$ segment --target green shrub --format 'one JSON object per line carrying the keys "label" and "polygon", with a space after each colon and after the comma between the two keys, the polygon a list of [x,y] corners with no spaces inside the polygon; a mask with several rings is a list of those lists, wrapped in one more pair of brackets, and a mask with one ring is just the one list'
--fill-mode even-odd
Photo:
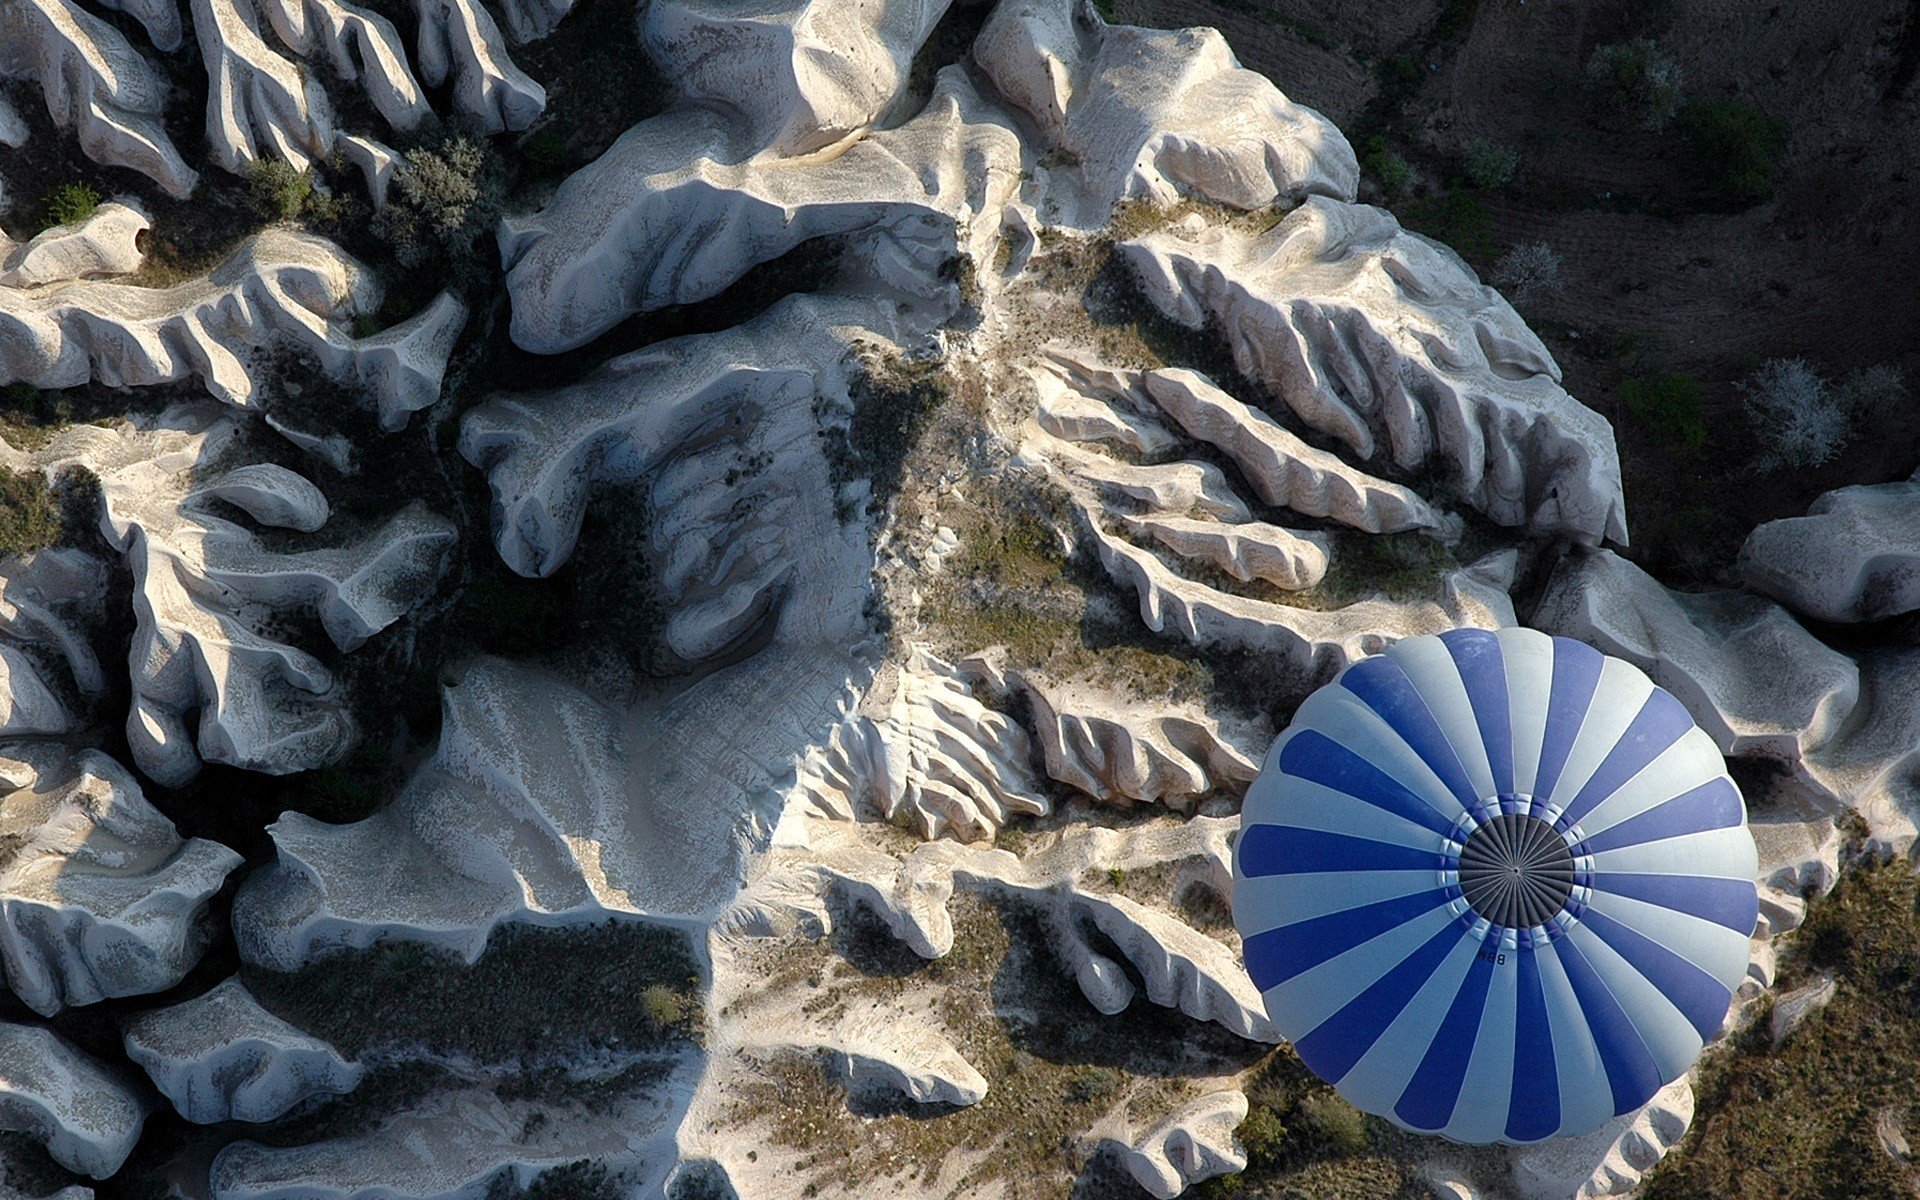
{"label": "green shrub", "polygon": [[1278,1164],[1286,1148],[1288,1136],[1288,1130],[1278,1115],[1272,1109],[1262,1106],[1253,1108],[1237,1130],[1237,1136],[1248,1157],[1249,1165],[1258,1168],[1270,1167]]}
{"label": "green shrub", "polygon": [[1300,1101],[1300,1114],[1315,1136],[1334,1154],[1351,1157],[1362,1153],[1369,1147],[1365,1115],[1333,1091],[1313,1093]]}
{"label": "green shrub", "polygon": [[1657,371],[1645,375],[1629,377],[1620,385],[1620,396],[1629,413],[1638,421],[1660,434],[1673,438],[1693,451],[1703,447],[1707,438],[1699,381],[1683,373]]}
{"label": "green shrub", "polygon": [[557,130],[549,127],[531,134],[521,144],[521,149],[528,163],[537,170],[546,173],[557,172],[567,164],[568,154],[565,142]]}
{"label": "green shrub", "polygon": [[642,990],[641,1003],[649,1019],[657,1029],[664,1030],[682,1024],[695,1010],[694,1002],[690,996],[664,984],[653,984]]}
{"label": "green shrub", "polygon": [[407,152],[404,165],[396,173],[386,206],[375,219],[374,229],[390,246],[403,266],[440,268],[457,289],[469,289],[482,281],[485,273],[476,256],[475,241],[492,230],[505,189],[498,166],[484,140],[455,134],[433,147],[419,147]]}
{"label": "green shrub", "polygon": [[62,531],[60,508],[51,489],[41,474],[34,471],[17,472],[0,466],[0,553],[17,554],[51,545],[60,539]]}
{"label": "green shrub", "polygon": [[1403,195],[1411,185],[1413,176],[1412,169],[1405,159],[1388,147],[1383,137],[1375,136],[1367,140],[1362,159],[1362,166],[1388,196]]}
{"label": "green shrub", "polygon": [[1590,92],[1597,117],[1605,124],[1643,132],[1658,132],[1665,129],[1680,110],[1683,97],[1683,78],[1679,65],[1645,37],[1598,48],[1589,61],[1587,71]]}
{"label": "green shrub", "polygon": [[1517,171],[1519,156],[1515,148],[1484,138],[1473,138],[1466,143],[1462,153],[1461,168],[1466,178],[1473,186],[1484,189],[1500,189],[1511,183]]}
{"label": "green shrub", "polygon": [[1753,108],[1729,101],[1689,103],[1683,118],[1685,139],[1696,185],[1712,203],[1732,208],[1748,207],[1765,199],[1773,190],[1778,156],[1785,147],[1786,131],[1782,123]]}
{"label": "green shrub", "polygon": [[249,169],[249,199],[256,211],[269,220],[286,220],[299,216],[313,194],[313,186],[310,174],[279,158],[263,158],[255,161]]}
{"label": "green shrub", "polygon": [[63,226],[83,221],[94,214],[101,202],[101,197],[92,187],[84,183],[69,183],[58,186],[48,193],[45,202],[46,211],[50,226]]}
{"label": "green shrub", "polygon": [[1427,197],[1407,206],[1402,216],[1403,225],[1449,246],[1464,257],[1483,262],[1492,255],[1491,218],[1485,205],[1476,195],[1463,191],[1451,191]]}

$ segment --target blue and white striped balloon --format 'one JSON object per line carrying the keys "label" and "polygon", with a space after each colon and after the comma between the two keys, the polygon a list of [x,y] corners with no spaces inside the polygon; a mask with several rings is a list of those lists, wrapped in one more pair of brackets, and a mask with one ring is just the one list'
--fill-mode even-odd
{"label": "blue and white striped balloon", "polygon": [[1248,792],[1235,854],[1234,920],[1243,938],[1245,964],[1275,1024],[1308,1066],[1358,1107],[1408,1128],[1467,1142],[1526,1142],[1589,1131],[1637,1107],[1687,1070],[1721,1025],[1746,966],[1757,913],[1755,851],[1741,798],[1716,747],[1679,702],[1631,665],[1570,640],[1515,628],[1412,638],[1355,664],[1304,702]]}

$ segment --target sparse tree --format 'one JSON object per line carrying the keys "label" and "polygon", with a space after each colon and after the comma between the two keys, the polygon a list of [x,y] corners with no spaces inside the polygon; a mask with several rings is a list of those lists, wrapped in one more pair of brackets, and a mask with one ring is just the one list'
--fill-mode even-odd
{"label": "sparse tree", "polygon": [[1836,401],[1849,415],[1857,419],[1879,409],[1905,402],[1911,395],[1900,370],[1889,364],[1853,370],[1835,389]]}
{"label": "sparse tree", "polygon": [[415,268],[435,261],[444,267],[457,287],[473,283],[476,273],[474,240],[491,228],[498,211],[504,186],[484,142],[476,138],[455,134],[434,147],[420,147],[407,152],[404,165],[396,174],[386,207],[376,219],[375,230],[391,245],[400,263]]}
{"label": "sparse tree", "polygon": [[313,193],[313,183],[308,173],[279,158],[263,158],[255,161],[249,170],[249,199],[257,211],[268,220],[285,220],[299,215]]}
{"label": "sparse tree", "polygon": [[1410,163],[1390,148],[1383,137],[1376,135],[1365,143],[1362,155],[1362,165],[1368,174],[1389,197],[1402,195],[1412,185],[1413,173]]}
{"label": "sparse tree", "polygon": [[1515,244],[1493,265],[1491,276],[1494,284],[1515,306],[1525,306],[1535,300],[1560,291],[1563,260],[1559,253],[1543,240]]}
{"label": "sparse tree", "polygon": [[1754,464],[1762,470],[1817,467],[1832,460],[1852,436],[1854,417],[1845,397],[1801,359],[1775,359],[1767,362],[1746,382],[1740,385],[1746,408],[1764,447]]}
{"label": "sparse tree", "polygon": [[1587,71],[1589,86],[1598,115],[1603,122],[1642,132],[1661,132],[1679,112],[1683,97],[1683,76],[1677,63],[1661,51],[1652,40],[1644,37],[1599,48],[1589,60]]}

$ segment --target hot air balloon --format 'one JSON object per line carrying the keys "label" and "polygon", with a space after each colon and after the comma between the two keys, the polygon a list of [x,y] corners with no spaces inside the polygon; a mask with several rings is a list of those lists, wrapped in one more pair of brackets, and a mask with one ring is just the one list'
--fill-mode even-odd
{"label": "hot air balloon", "polygon": [[1745,974],[1757,911],[1755,850],[1741,797],[1717,748],[1678,701],[1633,666],[1572,640],[1512,627],[1411,638],[1350,666],[1301,706],[1247,794],[1235,856],[1234,921],[1242,936],[1245,963],[1274,1024],[1308,1066],[1356,1106],[1410,1129],[1471,1143],[1526,1142],[1584,1133],[1638,1107],[1687,1070],[1723,1023],[1734,989]]}

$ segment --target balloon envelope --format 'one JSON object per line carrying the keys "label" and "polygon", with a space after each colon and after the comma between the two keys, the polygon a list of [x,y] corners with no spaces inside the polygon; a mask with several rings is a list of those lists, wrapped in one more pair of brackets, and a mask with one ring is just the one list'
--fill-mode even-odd
{"label": "balloon envelope", "polygon": [[1353,665],[1303,703],[1248,792],[1235,851],[1234,917],[1249,974],[1264,996],[1270,1019],[1308,1066],[1357,1106],[1408,1128],[1468,1142],[1525,1142],[1586,1132],[1639,1107],[1688,1068],[1721,1025],[1746,966],[1757,913],[1756,856],[1742,801],[1717,748],[1679,702],[1631,665],[1577,642],[1521,628],[1410,638]]}

